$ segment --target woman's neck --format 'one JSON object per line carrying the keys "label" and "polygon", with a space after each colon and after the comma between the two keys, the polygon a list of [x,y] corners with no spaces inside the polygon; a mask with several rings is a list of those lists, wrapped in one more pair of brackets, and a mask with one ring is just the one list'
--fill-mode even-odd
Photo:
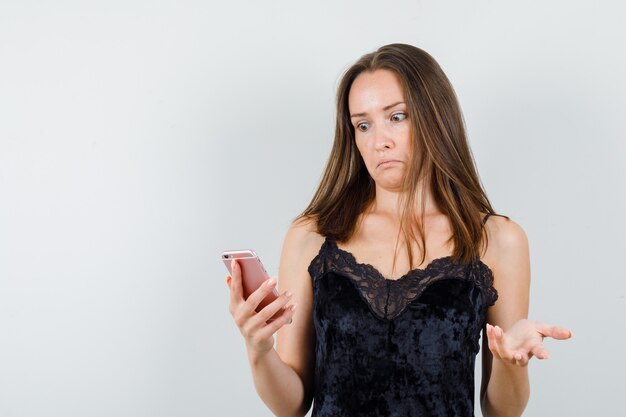
{"label": "woman's neck", "polygon": [[[381,214],[388,216],[400,218],[402,215],[404,208],[404,194],[402,191],[388,190],[377,187],[374,199],[369,211],[374,213]],[[420,189],[415,196],[415,215],[420,216],[422,212],[422,198],[425,198],[423,210],[426,215],[441,213],[434,201],[431,193],[427,191],[423,197]]]}

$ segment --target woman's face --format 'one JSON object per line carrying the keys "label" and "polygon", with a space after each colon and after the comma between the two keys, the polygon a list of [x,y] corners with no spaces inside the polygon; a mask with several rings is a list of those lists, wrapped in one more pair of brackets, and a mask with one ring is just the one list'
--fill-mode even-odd
{"label": "woman's face", "polygon": [[349,93],[348,104],[351,122],[355,130],[356,145],[370,174],[377,186],[392,191],[401,191],[404,177],[408,167],[411,154],[411,124],[408,118],[407,108],[402,87],[395,73],[388,70],[377,70],[373,72],[364,72],[357,76],[353,83]]}

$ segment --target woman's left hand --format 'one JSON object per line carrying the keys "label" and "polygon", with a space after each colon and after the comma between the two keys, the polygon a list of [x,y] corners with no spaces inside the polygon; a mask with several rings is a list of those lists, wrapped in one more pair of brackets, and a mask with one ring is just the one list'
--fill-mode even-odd
{"label": "woman's left hand", "polygon": [[549,359],[549,353],[543,346],[542,342],[545,337],[549,337],[560,340],[568,339],[572,336],[572,332],[566,328],[554,326],[526,319],[522,319],[515,323],[505,332],[498,326],[486,325],[486,330],[489,348],[495,358],[520,366],[526,366],[531,357],[535,356],[540,359]]}

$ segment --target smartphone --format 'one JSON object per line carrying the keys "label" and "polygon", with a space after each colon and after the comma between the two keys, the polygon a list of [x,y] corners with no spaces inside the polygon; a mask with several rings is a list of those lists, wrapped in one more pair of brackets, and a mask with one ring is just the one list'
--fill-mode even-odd
{"label": "smartphone", "polygon": [[[230,250],[222,252],[221,256],[222,260],[230,273],[232,274],[231,265],[232,259],[236,259],[241,269],[242,275],[243,297],[246,299],[267,280],[270,278],[262,264],[260,259],[254,251],[249,249],[243,249],[239,250]],[[279,294],[275,286],[273,291],[266,296],[257,307],[256,311],[258,312],[266,306],[278,298]],[[281,309],[272,317],[267,321],[271,321],[281,314]]]}

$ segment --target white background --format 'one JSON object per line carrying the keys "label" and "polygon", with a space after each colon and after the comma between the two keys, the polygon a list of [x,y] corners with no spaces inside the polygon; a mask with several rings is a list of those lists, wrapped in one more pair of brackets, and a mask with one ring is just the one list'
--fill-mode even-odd
{"label": "white background", "polygon": [[106,1],[91,2],[0,1],[0,416],[270,416],[252,384],[242,339],[227,310],[226,270],[217,258],[222,249],[245,247],[256,248],[270,272],[276,273],[283,236],[293,218],[306,206],[320,177],[332,141],[335,89],[341,73],[360,56],[390,42],[410,43],[427,50],[440,64],[457,90],[482,181],[496,210],[511,217],[525,229],[531,244],[532,280],[531,317],[572,327],[575,337],[566,343],[547,342],[553,358],[531,364],[532,393],[526,416],[616,416],[623,411],[626,292],[624,265],[626,150],[623,117],[626,104],[625,12],[620,2],[546,1],[509,2],[495,1],[266,1]]}

